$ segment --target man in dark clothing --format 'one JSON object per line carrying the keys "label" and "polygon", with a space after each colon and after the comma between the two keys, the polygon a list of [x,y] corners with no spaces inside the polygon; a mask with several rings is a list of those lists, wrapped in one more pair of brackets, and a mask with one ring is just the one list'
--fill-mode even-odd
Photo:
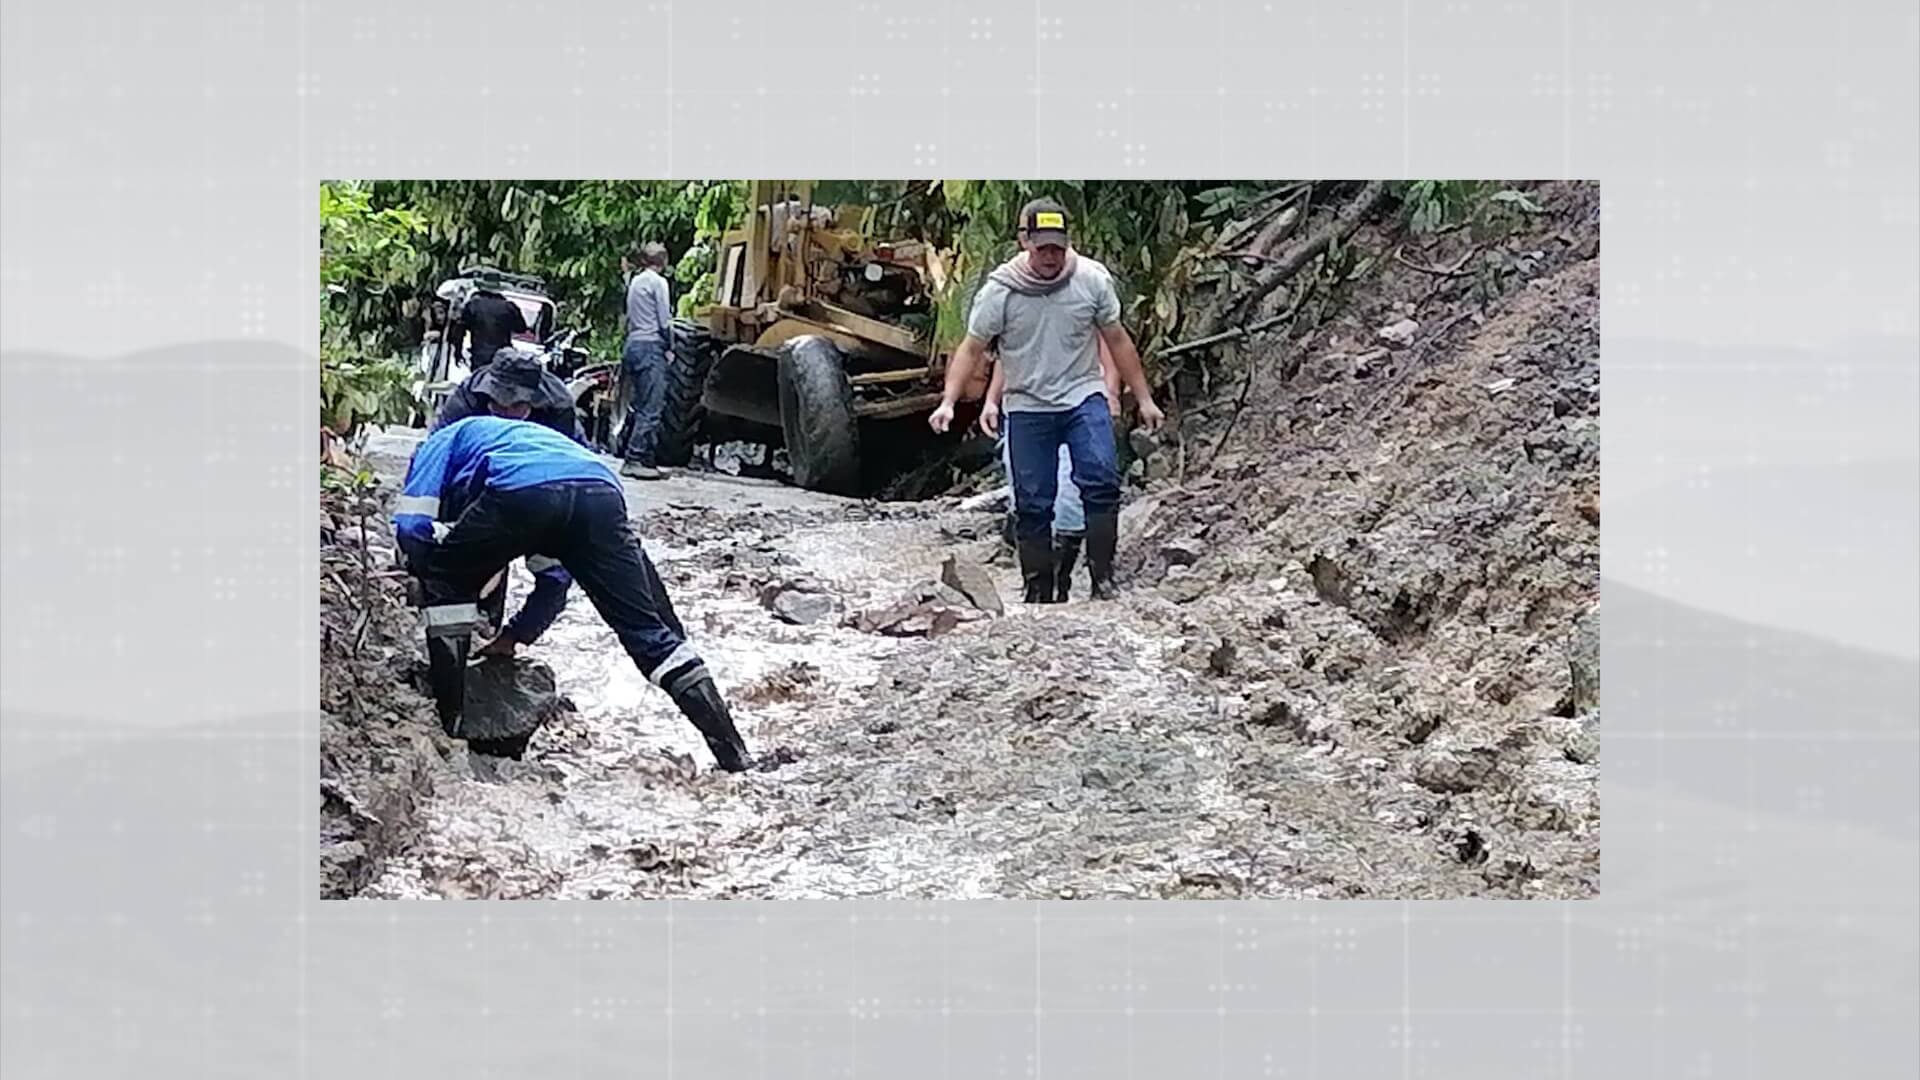
{"label": "man in dark clothing", "polygon": [[[525,420],[545,426],[585,446],[586,442],[570,392],[564,383],[533,358],[507,346],[494,352],[491,363],[475,371],[446,398],[429,434],[467,417],[491,415]],[[479,651],[479,655],[511,657],[520,645],[534,645],[565,609],[572,578],[557,559],[531,554],[525,561],[535,586],[515,616]],[[497,589],[482,590],[490,624],[498,625],[504,613],[506,590],[504,576]]]}
{"label": "man in dark clothing", "polygon": [[623,490],[617,476],[588,449],[540,425],[498,417],[470,417],[436,431],[417,449],[393,515],[397,540],[424,592],[430,680],[443,728],[460,738],[469,639],[479,620],[477,597],[484,583],[515,558],[536,553],[558,559],[579,582],[643,675],[664,690],[703,736],[722,770],[743,771],[752,760],[711,675],[691,645],[657,574],[629,525]]}
{"label": "man in dark clothing", "polygon": [[536,358],[505,346],[489,356],[491,363],[476,367],[471,375],[451,392],[442,405],[430,432],[469,416],[500,415],[528,419],[585,444],[587,439],[580,425],[577,409],[566,383],[543,366]]}
{"label": "man in dark clothing", "polygon": [[519,307],[499,293],[479,287],[464,303],[458,320],[469,336],[469,365],[475,373],[485,367],[501,348],[509,346],[513,336],[530,330]]}

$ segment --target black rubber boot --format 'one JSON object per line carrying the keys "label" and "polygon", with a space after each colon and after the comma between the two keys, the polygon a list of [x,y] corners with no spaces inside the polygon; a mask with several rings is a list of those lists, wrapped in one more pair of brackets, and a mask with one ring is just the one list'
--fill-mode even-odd
{"label": "black rubber boot", "polygon": [[1087,515],[1086,545],[1088,564],[1092,582],[1091,595],[1094,600],[1112,600],[1116,594],[1112,579],[1114,558],[1117,546],[1118,518],[1117,511]]}
{"label": "black rubber boot", "polygon": [[675,703],[704,737],[720,768],[730,772],[742,772],[753,766],[752,759],[713,680],[709,677],[703,677],[690,683],[672,697]]}
{"label": "black rubber boot", "polygon": [[1054,551],[1051,537],[1044,534],[1038,537],[1020,540],[1018,547],[1019,560],[1024,584],[1024,600],[1028,603],[1054,603]]}
{"label": "black rubber boot", "polygon": [[1069,601],[1072,575],[1081,552],[1082,539],[1080,535],[1066,534],[1055,537],[1055,556],[1056,564],[1054,578],[1055,586],[1054,593],[1055,603],[1065,603]]}
{"label": "black rubber boot", "polygon": [[464,705],[465,673],[471,638],[469,634],[428,637],[429,681],[443,730],[449,736],[460,737],[459,722]]}

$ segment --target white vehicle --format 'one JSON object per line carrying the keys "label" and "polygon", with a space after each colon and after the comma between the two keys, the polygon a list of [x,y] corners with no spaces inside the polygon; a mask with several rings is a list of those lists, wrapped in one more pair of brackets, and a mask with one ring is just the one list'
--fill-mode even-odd
{"label": "white vehicle", "polygon": [[414,426],[428,426],[446,396],[472,373],[472,364],[461,312],[474,292],[484,290],[500,295],[518,307],[529,330],[514,336],[510,346],[535,356],[565,379],[585,363],[586,353],[573,347],[576,331],[556,331],[557,306],[546,294],[545,281],[536,277],[512,274],[485,267],[462,268],[458,276],[441,283],[435,294],[445,306],[445,316],[434,320],[421,345],[412,391],[416,404]]}

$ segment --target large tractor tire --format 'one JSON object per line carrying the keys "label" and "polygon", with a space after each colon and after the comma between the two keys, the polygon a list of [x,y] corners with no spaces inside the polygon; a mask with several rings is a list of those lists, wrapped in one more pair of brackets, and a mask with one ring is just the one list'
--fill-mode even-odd
{"label": "large tractor tire", "polygon": [[655,451],[657,464],[682,468],[691,461],[706,413],[702,400],[714,361],[720,351],[719,344],[704,327],[690,321],[676,319],[672,329],[673,348],[667,364],[663,384],[663,398]]}
{"label": "large tractor tire", "polygon": [[810,335],[792,339],[781,347],[778,369],[779,405],[785,444],[795,482],[803,488],[843,495],[857,495],[860,477],[857,422],[853,412],[853,394],[840,349],[826,337]]}

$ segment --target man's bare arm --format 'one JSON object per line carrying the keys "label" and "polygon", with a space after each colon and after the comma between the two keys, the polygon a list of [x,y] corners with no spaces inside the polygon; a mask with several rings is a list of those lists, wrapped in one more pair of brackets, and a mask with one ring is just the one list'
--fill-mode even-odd
{"label": "man's bare arm", "polygon": [[954,415],[954,406],[964,391],[974,368],[984,354],[986,343],[969,333],[950,356],[944,383],[942,401],[928,418],[929,425],[937,432],[947,432]]}
{"label": "man's bare arm", "polygon": [[1122,324],[1117,323],[1099,328],[1101,338],[1111,352],[1119,376],[1133,392],[1139,407],[1142,422],[1150,430],[1157,428],[1164,417],[1154,401],[1151,388],[1147,381],[1144,368],[1131,337]]}
{"label": "man's bare arm", "polygon": [[963,340],[950,357],[943,387],[943,404],[950,405],[958,401],[976,366],[985,354],[985,342],[969,334]]}
{"label": "man's bare arm", "polygon": [[1111,412],[1117,416],[1121,407],[1121,385],[1119,373],[1105,340],[1102,336],[1099,340],[1099,354],[1100,370]]}

